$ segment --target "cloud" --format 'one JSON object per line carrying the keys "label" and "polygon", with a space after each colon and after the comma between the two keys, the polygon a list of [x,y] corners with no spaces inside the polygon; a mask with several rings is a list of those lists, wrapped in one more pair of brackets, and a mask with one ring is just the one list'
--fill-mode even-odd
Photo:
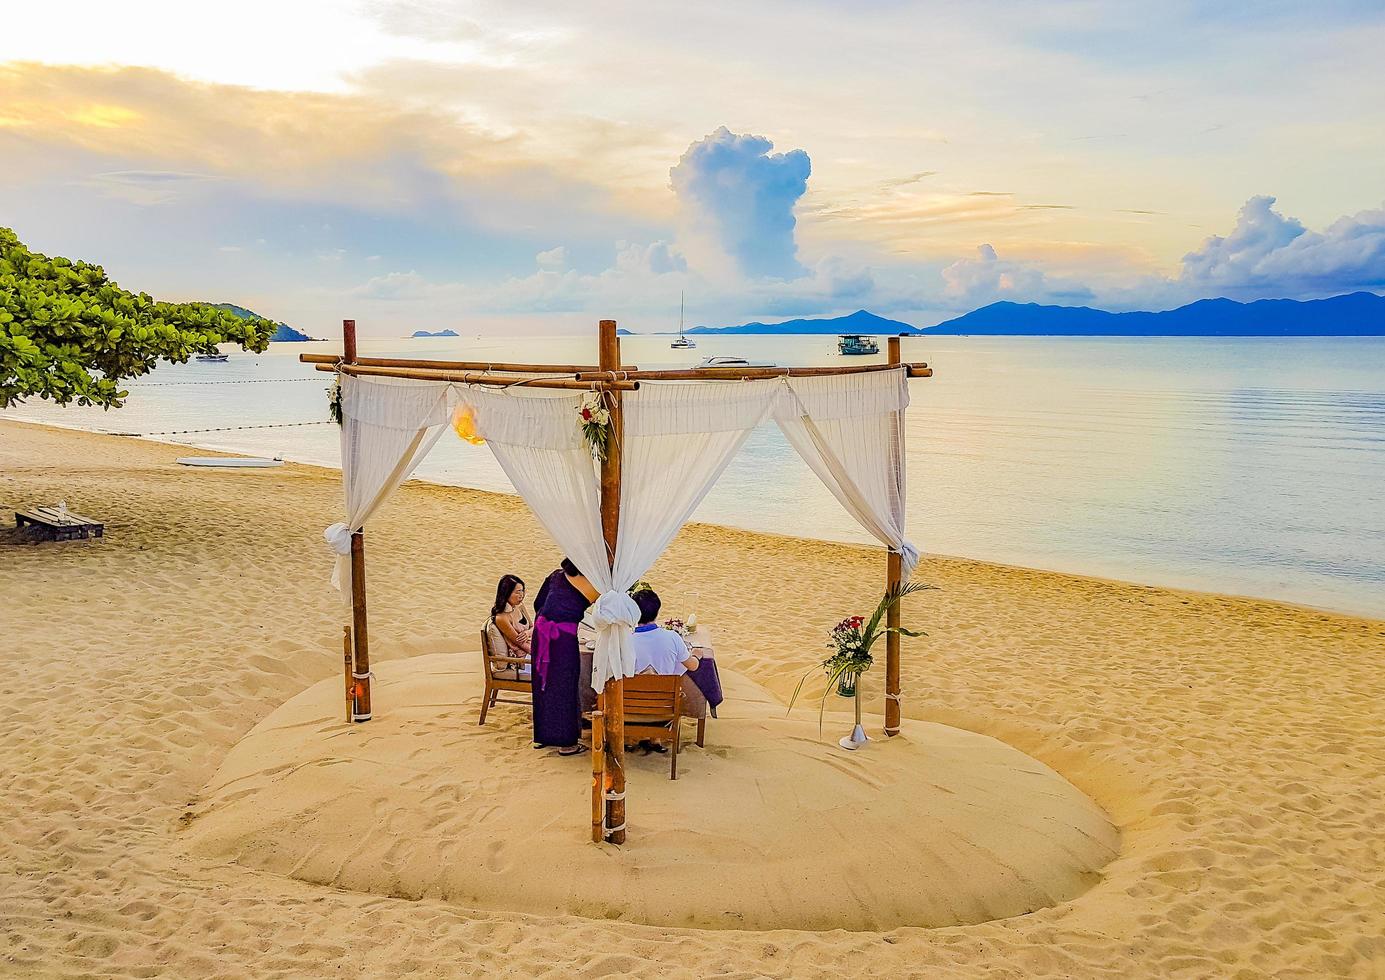
{"label": "cloud", "polygon": [[1229,295],[1234,298],[1331,294],[1385,286],[1385,207],[1338,218],[1322,232],[1310,231],[1296,218],[1286,217],[1274,210],[1274,196],[1251,197],[1241,209],[1234,230],[1227,236],[1213,236],[1183,258],[1179,283],[1192,293]]}
{"label": "cloud", "polygon": [[803,150],[772,154],[773,142],[761,136],[734,134],[723,126],[700,141],[694,142],[670,171],[671,186],[678,199],[681,213],[680,243],[689,256],[708,269],[727,268],[750,278],[793,279],[806,273],[797,257],[795,205],[805,192],[811,168],[809,157]]}
{"label": "cloud", "polygon": [[945,295],[960,306],[975,307],[1006,299],[1024,302],[1086,303],[1092,300],[1093,292],[1084,285],[1050,277],[1036,264],[1002,259],[991,244],[977,246],[976,257],[958,259],[942,270]]}
{"label": "cloud", "polygon": [[565,246],[558,246],[551,249],[539,252],[535,257],[536,262],[540,269],[553,270],[560,270],[567,265],[567,254]]}

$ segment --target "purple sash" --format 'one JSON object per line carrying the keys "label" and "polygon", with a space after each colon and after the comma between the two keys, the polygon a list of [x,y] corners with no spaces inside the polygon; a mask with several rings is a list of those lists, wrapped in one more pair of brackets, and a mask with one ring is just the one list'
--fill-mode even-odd
{"label": "purple sash", "polygon": [[545,689],[550,658],[550,645],[562,635],[577,636],[578,623],[554,622],[539,614],[535,623],[532,647],[532,659],[534,674],[538,677],[540,690]]}

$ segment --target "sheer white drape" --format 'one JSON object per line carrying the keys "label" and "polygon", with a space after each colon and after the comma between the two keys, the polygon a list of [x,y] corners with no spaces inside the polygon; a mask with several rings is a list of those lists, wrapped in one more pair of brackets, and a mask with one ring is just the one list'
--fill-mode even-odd
{"label": "sheer white drape", "polygon": [[907,582],[919,561],[918,549],[904,536],[905,504],[904,414],[909,401],[906,369],[897,370],[851,375],[786,379],[792,397],[781,398],[775,407],[775,418],[790,444],[859,524],[886,546],[901,555],[903,580]]}
{"label": "sheer white drape", "polygon": [[[652,566],[717,481],[752,429],[764,420],[780,389],[776,380],[732,384],[647,385],[625,397],[620,518],[613,587],[622,594]],[[634,675],[634,653],[623,649],[621,663],[594,657],[593,685],[599,690],[608,678]]]}
{"label": "sheer white drape", "polygon": [[340,375],[342,412],[341,451],[347,520],[330,525],[323,535],[337,556],[331,581],[349,600],[350,590],[350,544],[352,532],[360,530],[395,489],[406,480],[436,442],[446,421],[449,391],[447,385],[391,379],[363,379]]}
{"label": "sheer white drape", "polygon": [[576,421],[581,395],[517,387],[505,389],[456,386],[448,383],[342,377],[342,459],[348,519],[327,529],[325,536],[339,556],[333,582],[343,589],[348,581],[350,538],[411,473],[441,435],[454,406],[462,402],[474,408],[477,433],[486,439],[503,470],[558,546],[579,566],[601,593],[592,611],[598,634],[592,682],[599,690],[608,679],[633,675],[634,657],[630,639],[639,611],[625,591],[654,564],[756,426],[772,414],[795,449],[864,528],[902,556],[906,580],[918,561],[917,549],[904,538],[903,414],[909,398],[904,369],[858,375],[726,383],[648,384],[624,396],[625,428],[621,443],[610,448],[623,454],[620,528],[613,570],[601,531],[598,469]]}

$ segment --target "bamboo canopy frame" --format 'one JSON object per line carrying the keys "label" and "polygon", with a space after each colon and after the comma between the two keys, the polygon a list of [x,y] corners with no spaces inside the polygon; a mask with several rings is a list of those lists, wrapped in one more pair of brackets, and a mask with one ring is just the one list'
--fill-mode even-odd
{"label": "bamboo canopy frame", "polygon": [[[512,386],[600,392],[611,415],[613,445],[622,446],[623,392],[638,390],[641,381],[706,380],[749,380],[782,377],[840,376],[904,368],[909,378],[931,378],[933,371],[926,363],[903,363],[899,336],[887,337],[887,363],[839,367],[733,368],[646,370],[621,364],[616,320],[599,320],[599,364],[592,365],[430,360],[357,357],[355,320],[343,320],[343,354],[300,354],[300,362],[314,364],[317,370],[361,377],[390,377],[504,387]],[[592,748],[592,840],[623,844],[626,838],[623,680],[610,679],[598,696],[598,709],[593,715]],[[372,714],[364,558],[364,528],[352,532],[350,554],[352,598],[351,622],[344,629],[347,719],[354,722],[368,721]],[[619,528],[621,481],[621,453],[608,452],[600,471],[601,524],[608,559],[613,568]],[[884,730],[890,737],[900,732],[900,659],[898,631],[886,636]],[[892,550],[887,552],[886,589],[899,587],[902,576],[902,555]],[[901,612],[897,603],[887,612],[887,626],[899,627]]]}

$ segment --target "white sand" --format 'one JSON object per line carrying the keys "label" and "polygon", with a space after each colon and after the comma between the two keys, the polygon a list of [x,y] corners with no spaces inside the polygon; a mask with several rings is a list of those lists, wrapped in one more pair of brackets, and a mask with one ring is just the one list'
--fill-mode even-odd
{"label": "white sand", "polygon": [[[668,756],[630,754],[626,846],[591,845],[588,757],[564,758],[531,749],[528,709],[497,706],[479,728],[480,654],[476,651],[392,661],[379,668],[374,721],[348,729],[342,718],[342,683],[329,678],[273,713],[234,748],[214,779],[187,836],[194,853],[327,885],[409,898],[429,897],[477,908],[586,916],[652,925],[747,929],[872,929],[970,924],[1029,912],[1074,898],[1098,880],[1098,870],[1116,854],[1119,836],[1098,808],[1046,767],[995,739],[919,722],[906,734],[849,755],[833,742],[850,724],[832,715],[822,737],[813,711],[791,719],[767,693],[730,670],[723,673],[728,699],[709,729],[705,748],[684,744],[678,781],[670,781]],[[384,831],[362,836],[347,814]]]}
{"label": "white sand", "polygon": [[[909,600],[905,619],[930,635],[905,644],[905,715],[993,736],[1052,768],[1108,813],[1120,832],[1120,851],[1091,889],[1030,914],[961,926],[874,931],[686,929],[366,894],[253,869],[254,855],[188,854],[222,790],[206,791],[234,748],[285,703],[340,673],[339,607],[327,589],[321,527],[337,517],[341,490],[334,474],[298,466],[258,472],[194,472],[174,465],[175,447],[0,423],[0,505],[66,500],[74,510],[108,521],[105,543],[0,547],[0,645],[7,712],[0,778],[0,974],[20,976],[354,976],[492,974],[571,976],[1380,976],[1385,959],[1385,739],[1385,624],[1260,601],[1203,595],[955,560],[927,559],[919,576],[942,587]],[[463,490],[409,486],[369,530],[372,645],[385,674],[406,658],[449,651],[470,640],[498,573],[514,569],[534,583],[553,565],[554,551],[516,500]],[[692,526],[652,573],[675,608],[697,587],[700,615],[718,624],[722,663],[785,699],[836,617],[867,606],[884,573],[879,551]],[[408,828],[343,811],[341,826],[402,841]],[[689,764],[679,792],[710,780],[711,754]],[[515,874],[541,876],[551,869],[517,859]],[[928,746],[928,727],[909,725],[909,738]]]}

